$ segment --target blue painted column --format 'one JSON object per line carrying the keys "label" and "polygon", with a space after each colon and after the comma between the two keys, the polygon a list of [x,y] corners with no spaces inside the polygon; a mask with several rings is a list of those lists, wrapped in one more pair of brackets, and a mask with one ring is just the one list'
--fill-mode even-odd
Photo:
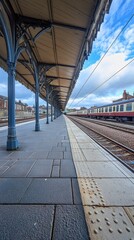
{"label": "blue painted column", "polygon": [[58,114],[58,108],[57,111],[57,119],[59,115]]}
{"label": "blue painted column", "polygon": [[39,116],[39,87],[38,72],[36,68],[35,70],[35,81],[36,85],[35,100],[35,131],[40,131]]}
{"label": "blue painted column", "polygon": [[51,103],[51,123],[53,120],[53,105]]}
{"label": "blue painted column", "polygon": [[16,150],[19,146],[18,141],[16,135],[15,117],[15,64],[11,62],[8,62],[8,128],[7,145],[7,150]]}
{"label": "blue painted column", "polygon": [[47,83],[46,88],[46,97],[47,109],[47,113],[46,124],[49,124],[49,119],[48,112],[49,102],[48,104],[49,98],[49,85]]}
{"label": "blue painted column", "polygon": [[54,119],[58,118],[57,117],[57,112],[56,114],[57,110],[55,106],[54,107]]}

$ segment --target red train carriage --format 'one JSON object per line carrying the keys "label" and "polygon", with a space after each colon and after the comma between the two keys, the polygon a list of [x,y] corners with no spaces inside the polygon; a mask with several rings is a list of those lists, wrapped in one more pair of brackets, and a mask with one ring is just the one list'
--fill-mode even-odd
{"label": "red train carriage", "polygon": [[106,105],[98,107],[91,107],[90,109],[80,110],[75,111],[67,114],[71,115],[76,116],[93,118],[98,119],[114,119],[118,121],[134,121],[134,98],[132,98],[132,99],[120,101],[119,102],[115,102],[111,104]]}
{"label": "red train carriage", "polygon": [[90,108],[88,111],[88,117],[99,119],[116,119],[118,121],[134,121],[134,98],[132,99],[126,100],[118,102],[115,102],[111,104],[98,107]]}

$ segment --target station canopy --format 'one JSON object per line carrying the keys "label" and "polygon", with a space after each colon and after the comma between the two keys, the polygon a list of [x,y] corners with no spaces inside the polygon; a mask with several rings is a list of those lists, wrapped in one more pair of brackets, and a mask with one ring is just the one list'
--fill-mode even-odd
{"label": "station canopy", "polygon": [[[71,93],[74,87],[80,71],[86,58],[87,58],[91,51],[93,42],[104,18],[105,13],[108,12],[111,2],[111,0],[39,0],[8,0],[9,7],[12,11],[14,19],[16,23],[16,36],[23,34],[23,38],[20,39],[19,45],[25,43],[29,48],[37,62],[40,70],[40,79],[39,77],[40,85],[40,97],[45,100],[46,98],[46,83],[48,83],[50,87],[50,91],[55,98],[60,109],[64,110]],[[26,50],[19,55],[16,67],[16,79],[30,89],[35,92],[35,83],[32,63]],[[0,36],[0,66],[7,71],[7,52],[4,37],[1,29]],[[48,101],[51,102],[51,97]]]}

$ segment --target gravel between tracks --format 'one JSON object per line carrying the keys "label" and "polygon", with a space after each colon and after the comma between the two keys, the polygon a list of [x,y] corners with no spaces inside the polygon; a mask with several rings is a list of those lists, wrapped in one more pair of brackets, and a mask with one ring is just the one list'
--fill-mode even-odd
{"label": "gravel between tracks", "polygon": [[[134,134],[123,132],[123,130],[121,131],[122,130],[112,129],[112,128],[99,125],[98,125],[95,123],[88,122],[89,127],[93,129],[94,130],[99,131],[97,132],[103,134],[112,139],[132,149],[134,149]],[[87,125],[87,122],[86,123]]]}

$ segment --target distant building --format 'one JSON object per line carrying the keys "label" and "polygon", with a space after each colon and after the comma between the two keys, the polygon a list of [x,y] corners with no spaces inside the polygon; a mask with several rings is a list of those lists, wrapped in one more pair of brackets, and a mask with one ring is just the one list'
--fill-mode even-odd
{"label": "distant building", "polygon": [[4,96],[0,95],[0,109],[8,109],[8,98]]}
{"label": "distant building", "polygon": [[41,115],[46,113],[46,109],[44,105],[40,105],[42,106],[39,106],[39,114],[41,114]]}
{"label": "distant building", "polygon": [[[15,101],[15,106],[16,116],[19,117],[26,117],[24,116],[28,117],[32,116],[34,113],[33,108],[29,107],[27,104],[23,103],[19,100],[20,101]],[[0,95],[0,117],[7,117],[8,115],[8,98],[4,96]]]}
{"label": "distant building", "polygon": [[[4,96],[0,95],[0,109],[3,110],[1,109],[6,110],[8,109],[8,98]],[[27,111],[27,104],[22,103],[20,100],[19,101],[15,101],[15,110],[18,111]]]}
{"label": "distant building", "polygon": [[27,111],[31,113],[34,113],[35,111],[33,107],[29,106],[27,106]]}
{"label": "distant building", "polygon": [[75,108],[73,108],[71,109],[67,108],[66,111],[67,112],[74,112],[78,109]]}
{"label": "distant building", "polygon": [[15,110],[18,111],[27,111],[27,104],[22,103],[20,99],[18,102],[16,100],[15,105]]}
{"label": "distant building", "polygon": [[134,96],[129,94],[129,93],[126,92],[126,90],[124,90],[122,98],[112,101],[114,102],[123,101],[124,100],[128,100],[134,98]]}

